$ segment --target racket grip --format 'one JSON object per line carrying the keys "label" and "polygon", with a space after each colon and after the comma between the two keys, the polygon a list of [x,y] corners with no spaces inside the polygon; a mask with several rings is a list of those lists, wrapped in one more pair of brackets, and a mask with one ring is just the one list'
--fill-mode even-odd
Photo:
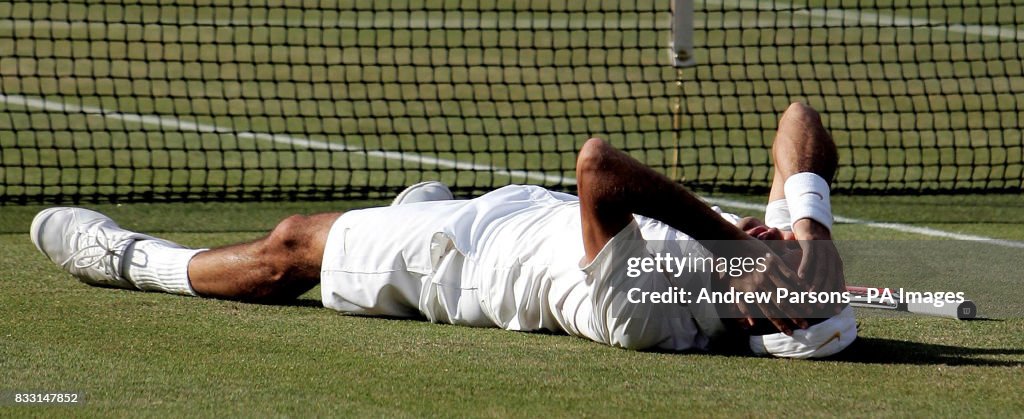
{"label": "racket grip", "polygon": [[907,303],[906,306],[908,312],[925,315],[950,318],[963,320],[974,319],[977,315],[977,309],[975,304],[969,300],[965,300],[959,304],[947,303],[941,307],[937,307],[931,303]]}

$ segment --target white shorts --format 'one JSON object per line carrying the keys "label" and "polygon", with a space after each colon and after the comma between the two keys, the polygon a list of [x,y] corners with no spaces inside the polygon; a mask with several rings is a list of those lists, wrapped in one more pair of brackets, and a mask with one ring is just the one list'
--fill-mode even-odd
{"label": "white shorts", "polygon": [[[381,223],[367,217],[366,211],[350,211],[340,216],[333,225],[328,235],[321,266],[321,291],[323,306],[347,313],[382,316],[405,317],[419,316],[418,305],[422,277],[430,273],[428,262],[417,249],[428,246],[428,243],[415,243],[415,239],[422,239],[423,235],[405,234],[407,227],[399,223]],[[380,252],[385,246],[397,246],[411,250],[406,252]]]}
{"label": "white shorts", "polygon": [[434,237],[439,228],[450,215],[468,201],[446,201],[421,204],[431,206],[426,210],[417,203],[347,212],[337,219],[329,232],[321,267],[321,296],[324,307],[350,314],[407,318],[423,318],[435,322],[485,327],[494,325],[481,311],[476,286],[464,282],[461,270],[464,256],[457,251],[436,248],[439,243],[449,243]]}
{"label": "white shorts", "polygon": [[423,282],[433,269],[430,257],[430,240],[432,232],[443,220],[444,214],[438,211],[415,211],[415,204],[350,211],[338,217],[329,232],[321,266],[321,293],[324,306],[348,313],[381,316],[404,317],[421,317],[418,306]]}

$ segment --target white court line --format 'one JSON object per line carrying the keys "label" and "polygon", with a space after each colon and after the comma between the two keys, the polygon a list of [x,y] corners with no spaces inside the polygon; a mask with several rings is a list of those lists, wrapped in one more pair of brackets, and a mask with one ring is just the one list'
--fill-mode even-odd
{"label": "white court line", "polygon": [[[361,152],[373,157],[461,170],[493,172],[502,175],[550,184],[569,186],[576,184],[576,178],[523,170],[510,170],[486,164],[469,163],[406,152],[369,150],[360,147],[312,140],[285,135],[239,131],[215,125],[190,122],[169,117],[116,112],[96,107],[76,105],[17,95],[8,95],[0,93],[0,103],[57,112],[91,114],[119,121],[192,132],[229,134],[241,139],[253,140],[318,150]],[[1024,248],[1024,242],[996,239],[981,236],[961,234],[935,229],[895,223],[889,223],[835,216],[838,222],[957,240],[981,241],[1005,247]],[[762,212],[766,206],[746,202],[720,198],[709,198],[710,202],[720,205]]]}
{"label": "white court line", "polygon": [[[338,13],[338,20],[328,21],[323,19],[274,21],[264,18],[211,19],[201,18],[171,22],[130,22],[70,21],[42,19],[0,19],[0,28],[32,28],[40,26],[48,26],[67,30],[74,26],[100,26],[113,25],[130,26],[169,25],[238,26],[269,25],[287,27],[389,29],[544,29],[558,30],[591,28],[612,29],[668,29],[671,25],[671,19],[658,19],[654,21],[633,18],[609,22],[602,19],[588,19],[584,20],[565,18],[540,14],[528,19],[516,19],[506,22],[490,16],[498,13],[464,12],[450,18],[438,11],[412,11],[392,14],[386,22],[381,19],[361,19],[362,13]],[[1024,41],[1024,30],[996,25],[970,25],[935,21],[925,18],[909,17],[866,11],[837,8],[808,8],[780,1],[765,3],[755,0],[703,0],[704,5],[718,5],[726,11],[730,9],[785,13],[835,24],[854,23],[870,27],[911,27],[1014,41]],[[707,27],[706,22],[695,22],[695,29],[730,29],[739,27],[734,19],[728,19],[719,27]],[[776,20],[761,17],[756,22],[756,27],[775,27]],[[754,27],[753,22],[741,21],[742,27]]]}
{"label": "white court line", "polygon": [[955,24],[923,18],[908,17],[865,11],[837,8],[828,9],[820,8],[806,8],[781,1],[776,1],[771,3],[754,0],[704,0],[704,4],[711,4],[722,6],[726,12],[731,8],[742,10],[760,11],[791,14],[825,21],[833,24],[854,23],[870,27],[917,27],[944,32],[995,38],[1011,41],[1024,41],[1024,30],[1019,30],[1015,28],[992,25],[975,25]]}
{"label": "white court line", "polygon": [[166,116],[144,115],[117,112],[97,107],[78,105],[16,95],[8,95],[0,93],[0,102],[8,104],[56,112],[91,114],[114,120],[190,132],[230,134],[240,139],[259,141],[315,150],[346,151],[363,153],[367,156],[410,163],[462,170],[491,172],[501,175],[549,184],[573,184],[575,180],[570,183],[566,183],[567,177],[529,171],[504,169],[491,165],[465,162],[406,152],[371,150],[356,146],[314,140],[285,135],[240,131],[215,125],[190,122]]}
{"label": "white court line", "polygon": [[436,11],[413,11],[400,13],[392,13],[386,20],[379,17],[365,18],[365,13],[339,13],[336,20],[311,19],[272,20],[264,18],[243,18],[221,19],[198,18],[173,21],[146,21],[118,22],[42,19],[0,19],[0,28],[28,29],[47,26],[54,29],[69,30],[75,27],[83,28],[113,26],[132,27],[171,26],[230,26],[243,27],[266,26],[294,28],[339,29],[510,29],[533,29],[556,30],[591,29],[654,30],[671,28],[671,18],[664,12],[664,18],[652,20],[642,19],[634,14],[623,15],[621,19],[609,20],[597,17],[571,18],[568,13],[537,14],[528,19],[519,18],[503,20],[498,15],[505,12],[462,12],[448,16]]}
{"label": "white court line", "polygon": [[[885,229],[928,236],[957,240],[976,241],[983,241],[1000,246],[1024,249],[1024,242],[991,238],[983,236],[964,234],[929,228],[896,223],[881,222],[838,216],[834,216],[835,221],[839,223],[863,225],[869,227]],[[723,198],[711,198],[707,200],[716,205],[731,207],[755,211],[763,214],[765,210],[765,205]]]}

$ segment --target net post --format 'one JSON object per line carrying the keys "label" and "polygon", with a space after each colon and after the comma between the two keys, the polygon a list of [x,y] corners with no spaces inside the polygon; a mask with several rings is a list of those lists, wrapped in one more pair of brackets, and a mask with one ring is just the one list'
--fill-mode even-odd
{"label": "net post", "polygon": [[672,37],[669,50],[670,54],[670,58],[674,67],[687,67],[695,65],[693,50],[693,21],[694,9],[693,0],[672,0]]}

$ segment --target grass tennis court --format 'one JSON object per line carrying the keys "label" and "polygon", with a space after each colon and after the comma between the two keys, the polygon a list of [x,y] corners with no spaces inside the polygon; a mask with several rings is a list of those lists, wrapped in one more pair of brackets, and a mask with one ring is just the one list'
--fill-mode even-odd
{"label": "grass tennis court", "polygon": [[[1019,264],[992,281],[998,289],[967,285],[960,287],[979,303],[981,313],[1003,313],[997,320],[967,322],[874,312],[860,313],[861,339],[836,360],[798,361],[723,355],[646,353],[618,350],[577,338],[429,324],[424,322],[349,317],[319,307],[316,289],[294,306],[269,306],[93,288],[79,283],[55,267],[33,248],[25,232],[37,207],[5,207],[0,216],[0,243],[5,285],[0,297],[0,389],[39,389],[87,392],[87,405],[75,407],[0,407],[8,414],[134,415],[235,415],[529,416],[538,414],[612,416],[625,414],[674,415],[702,412],[715,416],[805,414],[813,416],[1012,416],[1024,409],[1019,390],[1024,384],[1024,305],[1019,300]],[[366,206],[380,202],[364,201],[344,203],[96,205],[126,226],[160,234],[190,245],[216,245],[255,238],[286,214]],[[840,215],[1019,240],[1024,239],[1024,208],[1018,196],[890,198],[836,197],[835,208]],[[925,239],[919,236],[858,225],[838,224],[837,236],[844,239]],[[887,263],[885,286],[902,286],[901,275],[918,267]],[[847,259],[848,274],[866,271],[868,262]],[[936,282],[957,284],[956,277],[945,277]]]}
{"label": "grass tennis court", "polygon": [[[1019,416],[1024,410],[1024,304],[1021,297],[1020,249],[992,243],[961,244],[913,231],[946,232],[1024,242],[1024,144],[1020,110],[1024,108],[1022,5],[1001,1],[699,1],[695,49],[699,66],[680,71],[665,65],[670,18],[665,1],[601,2],[601,12],[584,12],[584,2],[442,1],[284,1],[275,2],[89,3],[0,2],[0,199],[3,204],[76,200],[187,201],[182,203],[89,205],[129,227],[195,246],[214,246],[257,238],[285,215],[380,205],[397,189],[424,179],[441,179],[467,195],[515,181],[571,188],[575,151],[590,136],[602,136],[669,176],[701,183],[704,189],[767,186],[769,145],[779,114],[790,101],[803,100],[821,111],[842,152],[838,185],[846,189],[1014,191],[1004,194],[927,196],[843,195],[832,198],[836,213],[859,221],[836,224],[836,236],[848,243],[847,273],[851,284],[965,291],[988,320],[966,322],[861,310],[859,341],[835,360],[798,361],[729,355],[648,353],[619,350],[570,337],[345,316],[320,308],[316,289],[294,305],[270,306],[93,288],[76,282],[33,248],[26,231],[39,205],[0,205],[0,391],[84,391],[86,405],[66,407],[0,405],[0,416],[684,416]],[[712,197],[762,204],[763,196],[716,194]],[[263,198],[285,202],[219,202]]]}

